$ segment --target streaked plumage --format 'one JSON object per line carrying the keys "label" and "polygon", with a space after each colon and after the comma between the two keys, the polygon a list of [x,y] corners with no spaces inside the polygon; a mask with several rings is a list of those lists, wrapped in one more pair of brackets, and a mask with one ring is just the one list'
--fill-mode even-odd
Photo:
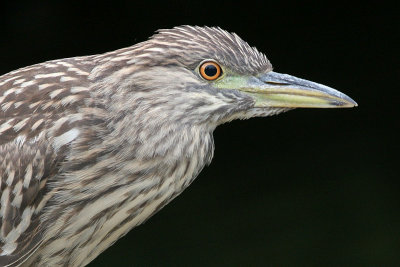
{"label": "streaked plumage", "polygon": [[[214,60],[224,67],[226,77],[248,77],[271,72],[272,68],[266,57],[236,36],[217,28],[183,26],[161,31],[148,41],[126,48],[100,55],[55,60],[16,70],[0,77],[0,165],[1,187],[0,232],[0,266],[80,266],[84,266],[132,228],[142,223],[185,189],[212,158],[214,146],[212,133],[216,126],[233,119],[272,115],[288,110],[294,106],[256,107],[252,96],[239,90],[229,88],[223,89],[201,78],[196,71],[199,64],[206,59]],[[343,97],[335,90],[335,98]]]}

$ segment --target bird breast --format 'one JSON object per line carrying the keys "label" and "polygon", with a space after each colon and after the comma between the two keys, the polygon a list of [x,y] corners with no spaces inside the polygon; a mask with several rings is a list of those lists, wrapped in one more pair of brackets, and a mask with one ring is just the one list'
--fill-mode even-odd
{"label": "bird breast", "polygon": [[[44,266],[57,265],[68,257],[70,266],[82,266],[89,262],[134,227],[141,224],[167,204],[184,190],[194,179],[205,165],[210,162],[213,154],[213,140],[211,132],[198,126],[179,127],[177,132],[168,132],[162,144],[158,143],[163,148],[158,148],[163,154],[144,155],[139,151],[157,151],[157,147],[147,147],[157,145],[151,141],[121,148],[117,153],[114,149],[109,155],[103,155],[97,163],[88,168],[81,168],[74,171],[70,171],[64,179],[63,191],[59,192],[57,200],[59,204],[55,205],[62,215],[52,219],[52,224],[45,236],[45,240],[35,257],[30,258],[30,262]],[[113,161],[122,163],[112,168],[108,168]],[[75,197],[72,202],[68,197],[72,190]],[[54,255],[50,258],[39,257],[40,255]],[[89,150],[84,152],[88,155],[93,152]],[[66,248],[65,242],[71,244]],[[129,158],[123,161],[122,157]],[[96,176],[95,181],[90,179]],[[89,196],[99,196],[94,198]]]}

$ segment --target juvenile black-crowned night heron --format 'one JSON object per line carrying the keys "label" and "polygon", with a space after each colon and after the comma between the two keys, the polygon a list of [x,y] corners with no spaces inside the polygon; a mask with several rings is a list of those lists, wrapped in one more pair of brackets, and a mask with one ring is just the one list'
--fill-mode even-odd
{"label": "juvenile black-crowned night heron", "polygon": [[298,107],[324,108],[337,107],[352,107],[357,104],[346,95],[326,86],[272,71],[272,67],[266,56],[250,46],[236,35],[217,28],[183,26],[168,30],[161,30],[149,40],[130,47],[103,54],[50,61],[16,70],[0,77],[0,164],[1,186],[0,235],[0,266],[84,266],[134,227],[142,223],[183,191],[212,159],[214,146],[212,133],[217,126],[231,120],[273,115]]}

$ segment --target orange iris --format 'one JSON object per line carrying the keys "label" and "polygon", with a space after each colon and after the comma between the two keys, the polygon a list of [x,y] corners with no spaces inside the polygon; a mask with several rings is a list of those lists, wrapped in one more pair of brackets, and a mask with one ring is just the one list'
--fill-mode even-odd
{"label": "orange iris", "polygon": [[204,79],[212,81],[213,80],[215,80],[222,75],[221,67],[216,63],[211,61],[207,61],[200,65],[199,71],[201,75]]}

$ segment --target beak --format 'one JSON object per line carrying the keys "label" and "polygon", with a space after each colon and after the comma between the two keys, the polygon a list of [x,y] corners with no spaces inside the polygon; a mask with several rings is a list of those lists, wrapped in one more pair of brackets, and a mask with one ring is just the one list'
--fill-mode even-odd
{"label": "beak", "polygon": [[256,100],[255,107],[278,107],[301,108],[336,108],[353,107],[358,106],[356,102],[346,95],[332,88],[316,83],[289,75],[273,72],[269,72],[256,77],[250,77],[240,90],[250,95]]}

